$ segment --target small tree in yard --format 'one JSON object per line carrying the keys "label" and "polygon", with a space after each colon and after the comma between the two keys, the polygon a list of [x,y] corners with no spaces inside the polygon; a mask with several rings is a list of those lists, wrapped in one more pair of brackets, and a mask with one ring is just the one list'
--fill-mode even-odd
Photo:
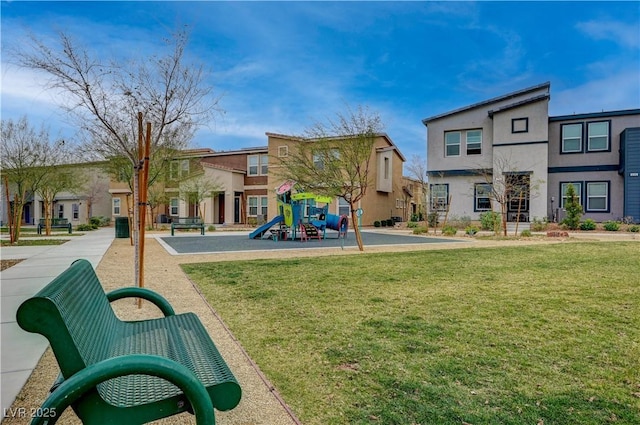
{"label": "small tree in yard", "polygon": [[428,230],[429,199],[429,182],[427,176],[427,165],[425,160],[417,155],[413,155],[407,167],[407,169],[409,176],[416,180],[421,187],[422,200],[420,198],[420,213],[422,215]]}
{"label": "small tree in yard", "polygon": [[566,216],[562,223],[566,225],[569,229],[574,230],[578,229],[580,225],[580,221],[582,214],[582,207],[578,201],[578,197],[572,184],[568,184],[566,194],[565,208],[566,212]]}
{"label": "small tree in yard", "polygon": [[208,177],[202,174],[186,179],[179,184],[180,194],[180,198],[189,205],[195,205],[195,216],[202,218],[204,218],[205,211],[200,211],[200,204],[206,199],[213,196],[217,193],[223,190],[223,185],[215,179]]}
{"label": "small tree in yard", "polygon": [[44,177],[36,189],[36,191],[42,199],[44,208],[45,232],[47,236],[51,235],[51,228],[54,202],[57,195],[62,192],[78,192],[83,186],[80,172],[73,167],[60,165],[51,165],[46,168]]}
{"label": "small tree in yard", "polygon": [[[296,149],[290,149],[288,157],[278,158],[282,166],[280,176],[284,179],[296,181],[304,190],[312,191],[317,194],[332,197],[341,197],[349,203],[352,223],[358,223],[356,212],[359,201],[365,196],[369,184],[370,160],[375,140],[380,134],[383,128],[380,116],[361,106],[355,111],[348,107],[345,113],[336,113],[335,119],[325,122],[316,122],[304,131],[303,135],[297,139]],[[364,251],[360,230],[357,225],[353,226],[359,250]]]}

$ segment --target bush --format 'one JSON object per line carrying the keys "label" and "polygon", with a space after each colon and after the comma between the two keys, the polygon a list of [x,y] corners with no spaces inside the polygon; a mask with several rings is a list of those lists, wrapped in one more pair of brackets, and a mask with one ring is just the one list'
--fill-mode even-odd
{"label": "bush", "polygon": [[449,221],[450,225],[455,227],[459,229],[464,229],[470,226],[471,226],[471,217],[467,216],[463,216],[461,217],[452,217]]}
{"label": "bush", "polygon": [[420,213],[414,214],[411,215],[410,221],[416,222],[421,221],[425,218],[423,218],[423,214],[421,211]]}
{"label": "bush", "polygon": [[213,225],[209,225],[207,229],[210,232],[212,232],[216,230],[216,227]]}
{"label": "bush", "polygon": [[492,211],[486,211],[488,212],[481,213],[480,216],[481,225],[481,229],[484,230],[496,231],[496,229],[499,229],[500,223],[500,213]]}
{"label": "bush", "polygon": [[99,227],[105,227],[110,225],[111,219],[110,217],[100,216],[94,216],[89,219],[89,223],[95,230]]}
{"label": "bush", "polygon": [[380,223],[382,227],[386,227],[387,225],[387,221],[385,220],[381,220]]}
{"label": "bush", "polygon": [[377,220],[372,224],[376,227],[376,228],[381,226],[381,222]]}
{"label": "bush", "polygon": [[467,226],[465,229],[465,234],[471,236],[473,236],[477,234],[479,230],[480,229],[476,226]]}
{"label": "bush", "polygon": [[529,230],[524,230],[519,234],[523,237],[531,237],[532,235],[531,231]]}
{"label": "bush", "polygon": [[631,232],[637,233],[640,232],[640,226],[638,225],[631,225],[628,230]]}
{"label": "bush", "polygon": [[449,225],[447,225],[443,227],[442,232],[445,236],[455,236],[457,232],[457,228],[453,226]]}
{"label": "bush", "polygon": [[440,223],[439,220],[439,214],[436,212],[432,212],[428,214],[428,223],[430,227],[435,227]]}
{"label": "bush", "polygon": [[407,223],[407,228],[416,228],[418,227],[418,223],[414,221],[410,221],[408,222]]}
{"label": "bush", "polygon": [[531,223],[531,230],[536,232],[545,231],[548,227],[548,222],[546,218],[542,220],[539,219],[535,217]]}
{"label": "bush", "polygon": [[77,231],[91,231],[97,229],[97,225],[95,228],[92,224],[78,224],[76,228]]}
{"label": "bush", "polygon": [[580,224],[580,219],[583,212],[582,207],[578,201],[578,197],[572,184],[568,184],[566,195],[567,200],[565,204],[566,216],[562,223],[566,225],[569,229],[574,230],[578,229]]}
{"label": "bush", "polygon": [[413,229],[413,234],[417,235],[421,235],[427,233],[427,227],[423,226],[421,226]]}
{"label": "bush", "polygon": [[618,231],[620,227],[620,225],[618,222],[612,221],[608,221],[604,223],[604,229],[608,231]]}
{"label": "bush", "polygon": [[594,220],[590,219],[586,219],[585,221],[580,224],[580,230],[588,231],[595,230],[596,228],[596,224]]}
{"label": "bush", "polygon": [[392,219],[387,219],[386,222],[388,227],[393,227],[394,225],[394,220]]}

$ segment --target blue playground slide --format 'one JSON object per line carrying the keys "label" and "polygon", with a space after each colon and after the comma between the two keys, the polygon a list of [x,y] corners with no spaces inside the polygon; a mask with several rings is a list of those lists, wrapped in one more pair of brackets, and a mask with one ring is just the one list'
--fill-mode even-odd
{"label": "blue playground slide", "polygon": [[280,222],[284,221],[284,217],[282,215],[278,215],[268,222],[257,228],[257,229],[250,233],[249,238],[252,239],[257,239],[262,237],[269,229],[275,225],[280,223]]}

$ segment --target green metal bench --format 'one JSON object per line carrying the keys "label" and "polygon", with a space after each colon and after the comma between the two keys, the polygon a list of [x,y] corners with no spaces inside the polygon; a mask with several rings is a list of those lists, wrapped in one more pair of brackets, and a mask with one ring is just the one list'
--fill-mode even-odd
{"label": "green metal bench", "polygon": [[[53,424],[65,408],[70,405],[84,424],[140,424],[188,411],[195,414],[197,424],[215,424],[214,408],[222,411],[229,410],[238,405],[241,397],[240,386],[196,315],[192,313],[175,315],[172,307],[162,296],[146,288],[127,287],[105,294],[91,264],[85,260],[78,260],[39,292],[20,306],[17,313],[18,324],[27,331],[42,334],[48,339],[61,371],[59,379],[48,398],[38,411],[47,412],[49,417],[35,417],[31,424]],[[140,321],[121,321],[116,316],[109,302],[128,297],[135,297],[149,300],[161,310],[165,317]]]}
{"label": "green metal bench", "polygon": [[200,229],[201,235],[205,234],[204,224],[203,220],[199,217],[180,217],[172,220],[171,226],[171,236],[174,236],[174,229]]}
{"label": "green metal bench", "polygon": [[[69,234],[73,233],[72,232],[72,226],[69,222],[67,218],[51,218],[51,228],[58,228],[67,229]],[[45,225],[46,219],[39,219],[39,223],[37,227],[37,234],[42,234],[43,229],[45,229]]]}

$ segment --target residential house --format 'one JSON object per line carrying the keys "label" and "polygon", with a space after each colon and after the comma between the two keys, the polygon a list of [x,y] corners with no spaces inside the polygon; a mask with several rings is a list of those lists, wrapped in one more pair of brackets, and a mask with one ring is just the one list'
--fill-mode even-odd
{"label": "residential house", "polygon": [[584,218],[591,218],[598,222],[632,216],[636,222],[640,219],[640,179],[638,175],[640,160],[640,109],[553,117],[549,117],[550,86],[547,82],[424,119],[423,123],[427,128],[427,162],[432,210],[449,210],[450,216],[468,216],[476,220],[483,211],[499,210],[492,194],[500,186],[508,189],[507,208],[507,221],[529,221],[535,219],[557,219],[562,217],[568,184],[572,183],[578,192],[584,211]]}
{"label": "residential house", "polygon": [[[357,207],[362,211],[360,224],[365,226],[372,225],[374,221],[386,219],[393,217],[404,217],[406,194],[403,190],[403,181],[402,174],[405,158],[395,144],[387,134],[381,133],[376,135],[370,158],[370,179],[371,185]],[[268,157],[272,159],[268,173],[267,186],[268,190],[266,203],[268,219],[277,216],[277,204],[274,194],[277,187],[284,182],[279,169],[278,158],[287,157],[292,149],[296,149],[297,143],[315,143],[308,140],[302,140],[298,137],[273,133],[268,133]],[[342,198],[338,198],[329,206],[329,213],[337,215],[347,215],[351,216],[348,202]]]}

